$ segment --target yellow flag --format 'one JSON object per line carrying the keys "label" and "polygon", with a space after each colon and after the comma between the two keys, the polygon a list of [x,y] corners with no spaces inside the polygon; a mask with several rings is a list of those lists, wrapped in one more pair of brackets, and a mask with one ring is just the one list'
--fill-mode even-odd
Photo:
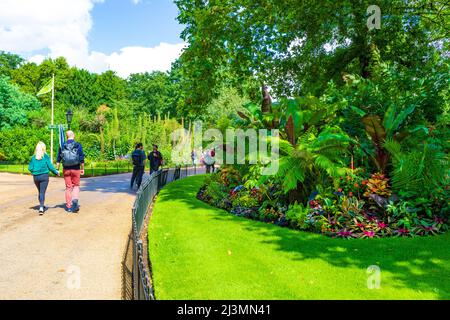
{"label": "yellow flag", "polygon": [[50,79],[41,89],[37,94],[37,96],[38,96],[51,92],[53,87],[53,79]]}

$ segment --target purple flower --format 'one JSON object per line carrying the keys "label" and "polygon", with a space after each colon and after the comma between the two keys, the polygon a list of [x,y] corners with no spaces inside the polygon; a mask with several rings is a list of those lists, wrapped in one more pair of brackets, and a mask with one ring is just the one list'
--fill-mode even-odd
{"label": "purple flower", "polygon": [[440,217],[436,217],[438,216],[434,217],[434,221],[439,224],[441,224],[445,223],[445,219]]}
{"label": "purple flower", "polygon": [[343,237],[347,238],[348,237],[352,237],[353,235],[354,234],[350,231],[348,231],[345,229],[343,230],[341,230],[337,232],[337,235]]}
{"label": "purple flower", "polygon": [[363,231],[364,235],[370,238],[373,238],[375,236],[375,232],[373,231]]}
{"label": "purple flower", "polygon": [[405,228],[401,228],[397,230],[397,234],[398,233],[402,235],[407,235],[409,234],[409,230]]}
{"label": "purple flower", "polygon": [[385,229],[387,226],[388,225],[383,222],[378,222],[377,224],[380,229]]}

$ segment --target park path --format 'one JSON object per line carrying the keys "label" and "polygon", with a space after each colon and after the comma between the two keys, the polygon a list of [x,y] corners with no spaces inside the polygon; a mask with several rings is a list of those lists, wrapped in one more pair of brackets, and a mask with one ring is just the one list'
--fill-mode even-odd
{"label": "park path", "polygon": [[64,181],[60,178],[51,178],[46,200],[46,205],[50,207],[44,216],[38,216],[36,209],[37,201],[37,192],[30,176],[0,173],[0,299],[121,299],[121,262],[131,224],[131,208],[136,194],[128,189],[130,174],[81,179],[80,212],[76,214],[67,214],[64,210]]}

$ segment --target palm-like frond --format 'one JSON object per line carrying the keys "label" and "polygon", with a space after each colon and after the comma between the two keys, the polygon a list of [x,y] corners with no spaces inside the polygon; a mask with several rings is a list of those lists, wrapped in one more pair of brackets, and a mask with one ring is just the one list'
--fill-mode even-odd
{"label": "palm-like frond", "polygon": [[347,150],[350,139],[336,128],[327,129],[316,135],[318,129],[310,128],[297,139],[297,144],[294,148],[287,140],[280,140],[280,152],[281,156],[279,170],[277,176],[282,178],[284,190],[288,192],[298,187],[298,183],[303,184],[303,194],[309,194],[309,190],[315,188],[315,184],[307,185],[306,181],[312,181],[317,180],[318,176],[322,173],[326,176],[335,178],[346,173],[346,169],[342,161],[343,155]]}
{"label": "palm-like frond", "polygon": [[425,143],[422,150],[416,150],[407,153],[402,151],[399,143],[389,139],[383,146],[390,152],[393,157],[393,163],[394,169],[392,173],[392,183],[394,190],[402,190],[414,194],[425,196],[430,196],[435,189],[448,183],[450,168],[449,170],[448,156],[444,153]]}

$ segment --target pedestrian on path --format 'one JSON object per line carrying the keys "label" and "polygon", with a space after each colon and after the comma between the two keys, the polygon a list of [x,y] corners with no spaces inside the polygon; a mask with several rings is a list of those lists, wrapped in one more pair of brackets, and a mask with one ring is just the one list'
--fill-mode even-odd
{"label": "pedestrian on path", "polygon": [[206,166],[206,173],[214,173],[215,169],[215,150],[214,148],[210,150],[206,150],[204,157],[204,162]]}
{"label": "pedestrian on path", "polygon": [[46,192],[49,182],[49,173],[50,171],[59,176],[59,173],[52,164],[49,157],[46,152],[46,145],[42,142],[40,142],[36,145],[35,152],[29,164],[28,169],[33,176],[34,183],[38,191],[39,209],[39,215],[43,215],[45,211],[45,196]]}
{"label": "pedestrian on path", "polygon": [[141,143],[137,143],[135,147],[135,149],[132,154],[133,167],[133,171],[130,185],[130,189],[133,189],[135,180],[138,188],[139,189],[142,182],[143,175],[145,170],[146,158],[146,154],[144,150],[143,149],[143,144]]}
{"label": "pedestrian on path", "polygon": [[66,205],[66,211],[70,213],[77,212],[79,211],[79,206],[80,176],[84,174],[84,162],[85,158],[81,144],[75,141],[75,135],[73,131],[70,130],[66,132],[67,140],[59,149],[57,160],[57,169],[59,170],[60,163],[62,162],[64,179],[66,187],[65,195]]}
{"label": "pedestrian on path", "polygon": [[194,168],[196,165],[196,153],[194,149],[191,151],[191,155],[192,165]]}
{"label": "pedestrian on path", "polygon": [[158,146],[154,144],[153,147],[153,151],[149,153],[148,158],[150,162],[150,176],[153,172],[157,172],[159,169],[159,167],[163,165],[163,158],[161,152],[158,151]]}

